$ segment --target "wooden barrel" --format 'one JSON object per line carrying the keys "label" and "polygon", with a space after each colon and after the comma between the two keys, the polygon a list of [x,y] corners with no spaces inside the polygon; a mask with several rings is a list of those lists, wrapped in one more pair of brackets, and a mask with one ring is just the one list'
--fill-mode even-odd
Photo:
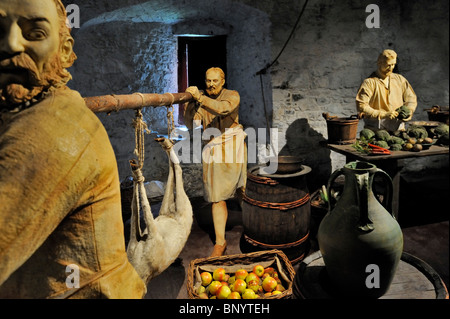
{"label": "wooden barrel", "polygon": [[[380,299],[448,299],[449,295],[446,286],[434,269],[422,260],[410,254],[403,252],[401,258],[398,268],[389,289]],[[295,297],[299,299],[338,299],[339,295],[333,287],[329,279],[321,253],[318,251],[305,258],[299,266],[295,277],[293,289]]]}
{"label": "wooden barrel", "polygon": [[300,262],[306,255],[309,249],[309,236],[311,212],[310,203],[310,196],[306,181],[306,175],[311,171],[310,167],[302,165],[300,171],[290,174],[259,175],[260,166],[254,167],[248,171],[246,188],[242,205],[242,221],[244,228],[241,244],[241,250],[245,252],[260,250],[278,249],[284,252],[292,263]]}

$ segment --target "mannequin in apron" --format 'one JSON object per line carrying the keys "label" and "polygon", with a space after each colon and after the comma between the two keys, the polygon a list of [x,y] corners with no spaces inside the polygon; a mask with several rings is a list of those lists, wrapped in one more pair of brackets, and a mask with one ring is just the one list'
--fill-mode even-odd
{"label": "mannequin in apron", "polygon": [[211,257],[222,256],[226,249],[225,229],[228,213],[227,206],[225,201],[244,189],[246,181],[247,151],[245,141],[246,135],[241,124],[239,124],[239,109],[240,97],[237,91],[225,89],[225,74],[220,68],[211,68],[206,71],[206,94],[193,87],[186,88],[186,92],[191,93],[195,101],[188,104],[184,116],[186,125],[191,129],[195,125],[203,125],[204,130],[214,133],[214,137],[209,140],[202,152],[204,196],[206,201],[212,203],[212,214],[216,239]]}

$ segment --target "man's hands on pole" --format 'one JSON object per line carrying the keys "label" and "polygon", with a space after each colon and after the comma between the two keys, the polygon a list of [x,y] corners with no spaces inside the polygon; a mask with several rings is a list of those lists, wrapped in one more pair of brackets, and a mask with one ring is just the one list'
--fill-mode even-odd
{"label": "man's hands on pole", "polygon": [[200,102],[202,95],[202,94],[198,89],[196,86],[191,86],[187,88],[185,92],[190,93],[195,100],[199,102]]}

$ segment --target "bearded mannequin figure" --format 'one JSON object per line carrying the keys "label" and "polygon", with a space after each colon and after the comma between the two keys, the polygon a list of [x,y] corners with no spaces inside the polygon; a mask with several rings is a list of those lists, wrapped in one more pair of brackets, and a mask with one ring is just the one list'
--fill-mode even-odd
{"label": "bearded mannequin figure", "polygon": [[22,54],[8,59],[3,60],[0,66],[2,70],[6,70],[9,68],[17,68],[24,69],[24,72],[28,72],[27,76],[29,83],[25,84],[11,83],[0,89],[0,107],[11,107],[11,105],[21,104],[31,100],[36,96],[45,92],[54,87],[62,87],[71,77],[69,73],[61,67],[60,55],[55,56],[50,63],[44,65],[44,70],[40,75],[33,60],[26,54]]}
{"label": "bearded mannequin figure", "polygon": [[126,255],[120,196],[120,184],[115,156],[106,131],[96,115],[89,110],[80,94],[65,85],[72,78],[66,69],[72,65],[76,57],[72,50],[73,41],[66,23],[67,16],[63,4],[58,0],[0,0],[0,228],[0,298],[142,298],[146,291],[145,284],[128,260]]}
{"label": "bearded mannequin figure", "polygon": [[[60,44],[57,52],[41,65],[41,71],[36,63],[27,52],[16,51],[14,47],[0,51],[0,78],[10,78],[10,81],[19,83],[10,83],[5,86],[0,87],[0,108],[6,107],[10,108],[15,105],[28,102],[36,96],[47,91],[52,88],[59,88],[63,86],[71,79],[71,75],[66,69],[71,67],[76,58],[76,54],[72,50],[74,41],[70,34],[70,30],[66,23],[66,16],[65,9],[60,1],[54,0],[59,18],[59,32]],[[38,32],[27,36],[27,41],[37,41],[42,35]],[[21,46],[20,42],[11,44]],[[46,55],[41,58],[45,59]]]}
{"label": "bearded mannequin figure", "polygon": [[191,94],[194,100],[187,105],[184,114],[185,123],[191,129],[198,124],[202,124],[204,129],[217,129],[219,135],[211,139],[205,146],[202,153],[204,196],[206,201],[211,203],[215,237],[215,244],[210,257],[217,257],[225,254],[227,246],[225,230],[228,217],[228,212],[226,200],[236,196],[239,198],[244,192],[246,183],[247,147],[245,141],[246,134],[239,122],[239,111],[240,97],[238,91],[225,89],[225,75],[222,69],[213,66],[205,72],[206,96],[195,86],[188,87],[185,91]]}

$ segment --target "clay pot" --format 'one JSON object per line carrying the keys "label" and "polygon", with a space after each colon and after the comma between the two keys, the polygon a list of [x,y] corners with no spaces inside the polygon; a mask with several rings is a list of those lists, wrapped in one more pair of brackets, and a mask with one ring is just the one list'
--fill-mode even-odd
{"label": "clay pot", "polygon": [[[397,268],[403,249],[403,237],[401,229],[391,212],[392,202],[392,180],[386,173],[370,163],[356,161],[349,163],[332,174],[328,183],[328,195],[330,199],[330,187],[336,178],[342,174],[346,177],[343,192],[333,209],[329,205],[329,210],[321,222],[318,232],[318,244],[323,257],[327,274],[337,296],[341,297],[364,298],[377,298],[385,294],[391,283]],[[386,208],[379,202],[372,191],[372,184],[375,175],[381,176],[387,190]]]}

